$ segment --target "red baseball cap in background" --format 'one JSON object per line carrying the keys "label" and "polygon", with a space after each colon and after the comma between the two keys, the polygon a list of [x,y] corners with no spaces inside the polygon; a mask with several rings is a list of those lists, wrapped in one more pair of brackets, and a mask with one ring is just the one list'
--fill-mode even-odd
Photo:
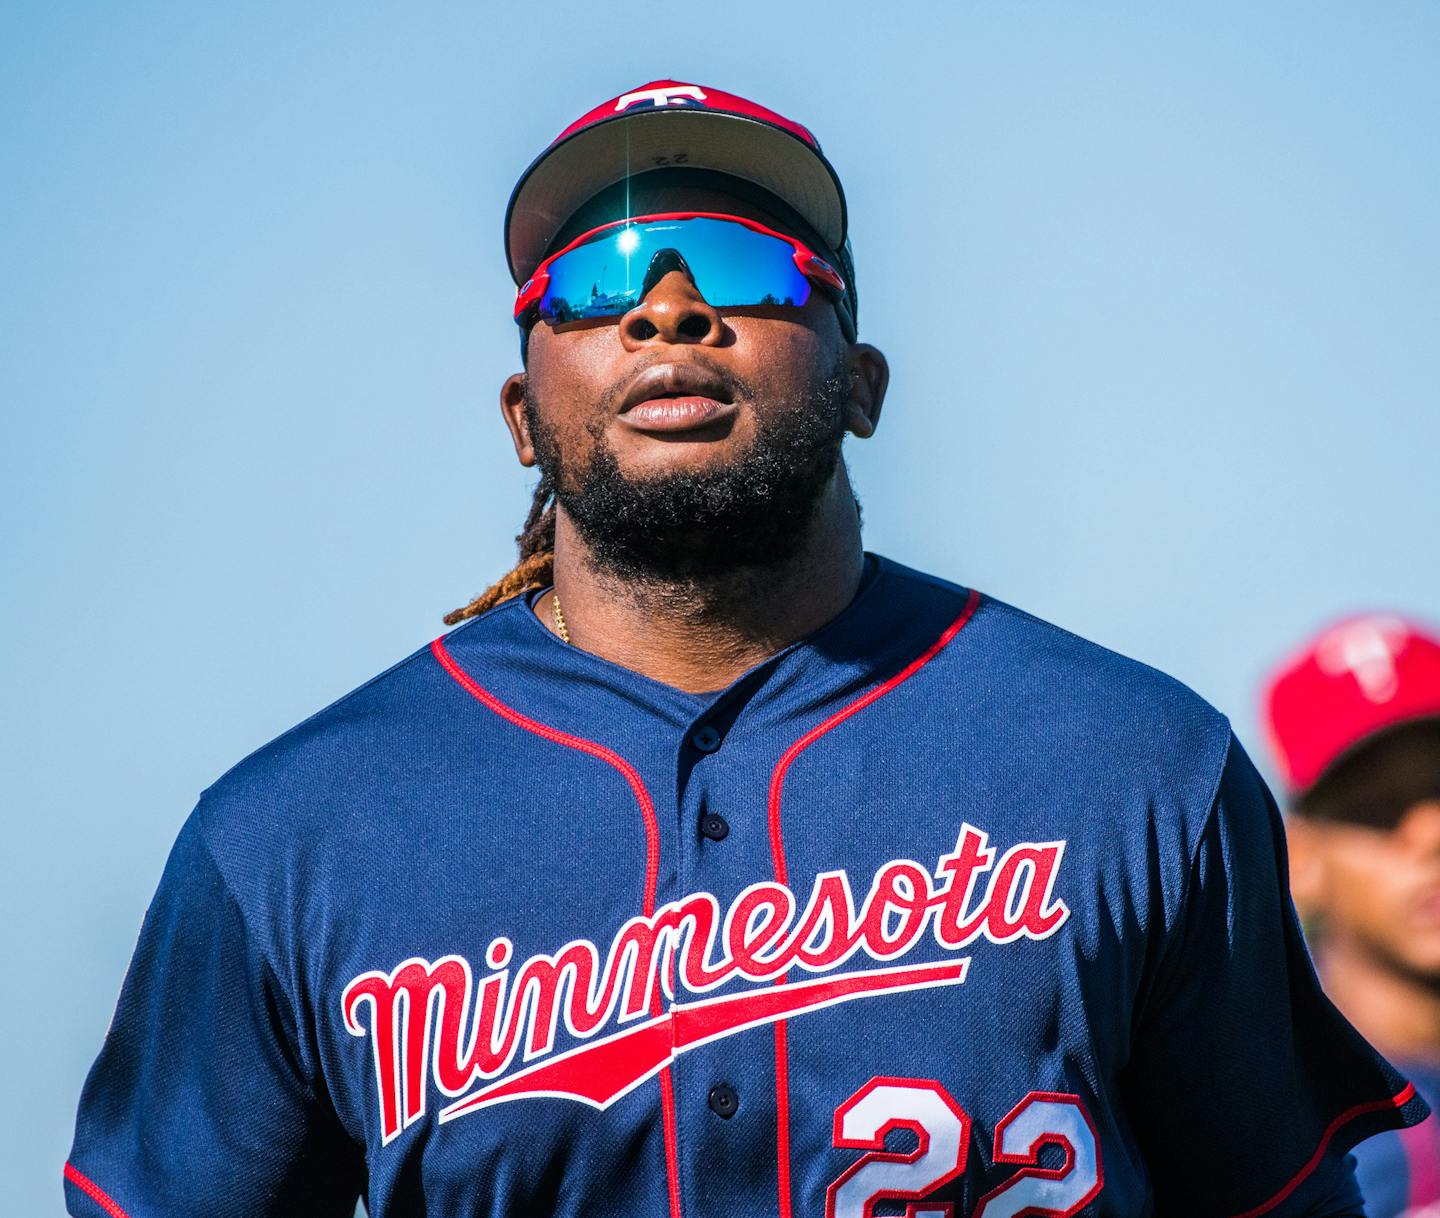
{"label": "red baseball cap in background", "polygon": [[1271,676],[1263,699],[1264,726],[1284,779],[1294,795],[1308,790],[1337,759],[1381,731],[1417,719],[1440,716],[1440,637],[1395,614],[1373,614],[1345,619],[1323,631]]}
{"label": "red baseball cap in background", "polygon": [[659,168],[686,167],[723,173],[752,182],[790,206],[837,255],[844,248],[847,232],[846,204],[839,178],[809,129],[745,98],[703,85],[659,79],[639,86],[592,109],[562,131],[521,176],[510,198],[504,225],[508,265],[517,285],[529,277],[566,221],[586,202],[606,188],[627,178]]}

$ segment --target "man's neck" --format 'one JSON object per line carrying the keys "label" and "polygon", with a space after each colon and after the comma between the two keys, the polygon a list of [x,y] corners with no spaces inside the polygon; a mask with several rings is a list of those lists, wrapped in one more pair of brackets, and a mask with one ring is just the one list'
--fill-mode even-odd
{"label": "man's neck", "polygon": [[571,642],[582,649],[660,682],[692,693],[723,689],[744,672],[837,616],[854,598],[862,578],[864,558],[854,500],[842,468],[832,482],[810,522],[800,550],[780,565],[735,570],[703,584],[623,581],[592,563],[589,548],[562,511],[557,518],[554,591],[537,602],[536,614],[555,632],[552,598],[558,593]]}
{"label": "man's neck", "polygon": [[1327,944],[1319,960],[1328,995],[1352,1023],[1385,1055],[1401,1061],[1440,1063],[1440,987],[1432,981],[1406,973],[1349,938],[1339,937]]}

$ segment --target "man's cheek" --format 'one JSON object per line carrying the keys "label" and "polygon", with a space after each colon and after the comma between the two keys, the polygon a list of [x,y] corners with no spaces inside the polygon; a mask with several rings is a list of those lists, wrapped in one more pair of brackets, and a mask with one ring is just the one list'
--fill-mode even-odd
{"label": "man's cheek", "polygon": [[1334,907],[1334,911],[1354,920],[1369,921],[1388,903],[1389,891],[1393,886],[1393,879],[1387,866],[1388,854],[1381,842],[1374,841],[1371,834],[1358,830],[1335,834],[1327,844],[1326,870],[1327,874],[1328,903]]}

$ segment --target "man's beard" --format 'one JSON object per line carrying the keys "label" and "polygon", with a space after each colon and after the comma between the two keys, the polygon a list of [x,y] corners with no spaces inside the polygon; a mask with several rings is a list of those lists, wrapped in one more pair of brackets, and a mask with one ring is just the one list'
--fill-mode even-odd
{"label": "man's beard", "polygon": [[[578,470],[565,463],[553,432],[542,420],[533,400],[527,402],[527,418],[538,465],[565,511],[587,544],[594,566],[624,582],[665,585],[709,585],[747,571],[783,564],[801,549],[817,505],[839,466],[849,377],[843,362],[804,394],[757,410],[757,435],[746,451],[717,468],[627,479],[601,429],[611,413],[606,409],[591,429],[597,441],[588,465]],[[735,399],[757,400],[751,384],[707,362],[705,369],[724,381]]]}

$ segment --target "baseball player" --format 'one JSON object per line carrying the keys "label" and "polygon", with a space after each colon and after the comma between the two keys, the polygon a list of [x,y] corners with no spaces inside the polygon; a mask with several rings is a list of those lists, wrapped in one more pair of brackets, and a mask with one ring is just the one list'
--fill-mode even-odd
{"label": "baseball player", "polygon": [[[841,184],[808,128],[710,86],[661,79],[607,101],[568,126],[519,179],[504,223],[525,367],[500,392],[519,461],[541,473],[514,570],[451,618],[462,625],[248,758],[207,791],[181,833],[145,921],[113,1025],[84,1091],[66,1193],[76,1215],[347,1215],[359,1195],[375,1215],[762,1215],[780,1218],[1359,1215],[1347,1149],[1361,1138],[1422,1119],[1425,1102],[1322,997],[1290,903],[1279,814],[1222,716],[1178,684],[981,594],[865,552],[841,440],[875,430],[888,382],[884,356],[857,338],[857,297]],[[906,320],[943,338],[950,285],[925,280]],[[944,242],[954,227],[942,209],[912,219],[917,243]]]}
{"label": "baseball player", "polygon": [[[1297,901],[1312,918],[1320,973],[1328,993],[1367,1038],[1398,1063],[1432,1107],[1440,1096],[1440,637],[1397,615],[1375,614],[1344,620],[1323,631],[1277,670],[1264,697],[1264,720],[1278,766],[1289,790],[1291,875]],[[1356,1148],[1357,1170],[1370,1218],[1440,1218],[1440,1124],[1434,1116],[1416,1126],[1375,1137]]]}

